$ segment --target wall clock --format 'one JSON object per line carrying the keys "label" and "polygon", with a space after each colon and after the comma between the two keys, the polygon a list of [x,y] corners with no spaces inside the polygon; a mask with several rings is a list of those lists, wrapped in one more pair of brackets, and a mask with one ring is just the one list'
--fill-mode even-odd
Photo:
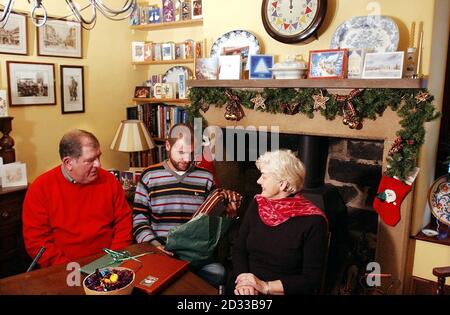
{"label": "wall clock", "polygon": [[327,5],[327,0],[263,0],[261,11],[263,24],[268,34],[276,40],[285,43],[307,43],[313,40],[325,17]]}

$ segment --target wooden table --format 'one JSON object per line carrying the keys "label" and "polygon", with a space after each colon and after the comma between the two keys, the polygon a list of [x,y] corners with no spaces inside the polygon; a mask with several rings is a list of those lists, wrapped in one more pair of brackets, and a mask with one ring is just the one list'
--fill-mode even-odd
{"label": "wooden table", "polygon": [[[36,270],[28,273],[24,273],[2,279],[0,279],[0,294],[29,295],[80,295],[84,294],[83,286],[77,286],[69,287],[66,282],[67,277],[72,270],[66,271],[66,265],[60,265]],[[213,295],[218,294],[218,290],[200,278],[192,272],[188,271],[161,292],[162,295]],[[147,244],[136,244],[125,249],[133,255],[156,250],[154,246]],[[102,256],[102,254],[98,254],[87,258],[79,259],[77,262],[82,266]],[[86,275],[81,272],[81,283]]]}

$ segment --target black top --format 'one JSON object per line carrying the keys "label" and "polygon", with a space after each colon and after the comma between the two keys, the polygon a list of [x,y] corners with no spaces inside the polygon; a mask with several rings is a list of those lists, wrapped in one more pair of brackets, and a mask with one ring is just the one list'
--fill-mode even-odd
{"label": "black top", "polygon": [[260,218],[256,200],[253,200],[246,212],[239,232],[239,236],[233,250],[232,258],[235,277],[241,273],[250,272],[263,281],[281,280],[285,294],[309,294],[316,293],[320,289],[328,243],[327,222],[323,217],[318,215],[294,217],[279,225],[272,227],[264,224]]}

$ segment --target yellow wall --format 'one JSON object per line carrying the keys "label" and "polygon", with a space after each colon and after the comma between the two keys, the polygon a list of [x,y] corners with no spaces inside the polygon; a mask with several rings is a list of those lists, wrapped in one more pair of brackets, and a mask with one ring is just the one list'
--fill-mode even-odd
{"label": "yellow wall", "polygon": [[[432,269],[436,267],[445,267],[450,265],[450,247],[448,246],[422,241],[416,241],[415,245],[416,249],[414,259],[414,264],[413,275],[421,278],[430,280],[437,281],[437,277],[432,274]],[[447,279],[446,284],[450,286],[450,279]]]}
{"label": "yellow wall", "polygon": [[[128,166],[128,157],[126,153],[112,152],[109,147],[120,120],[125,119],[125,107],[130,105],[134,87],[142,81],[146,74],[141,71],[133,71],[131,65],[131,56],[130,41],[139,39],[139,34],[132,35],[128,25],[128,21],[114,22],[106,19],[99,12],[98,23],[92,31],[83,31],[83,59],[44,57],[37,56],[35,27],[29,19],[29,56],[0,55],[0,89],[7,89],[6,66],[6,60],[55,63],[57,101],[57,105],[9,107],[9,115],[14,117],[11,136],[15,139],[16,158],[27,164],[28,179],[30,183],[36,176],[59,163],[58,148],[58,143],[62,135],[67,131],[74,128],[82,128],[93,132],[99,139],[103,151],[102,161],[105,168],[115,167],[123,169]],[[59,65],[83,65],[85,76],[85,113],[61,115]],[[65,2],[61,1],[44,1],[49,14],[56,16],[63,16],[68,14]],[[30,6],[26,0],[18,0],[13,8],[28,13]]]}

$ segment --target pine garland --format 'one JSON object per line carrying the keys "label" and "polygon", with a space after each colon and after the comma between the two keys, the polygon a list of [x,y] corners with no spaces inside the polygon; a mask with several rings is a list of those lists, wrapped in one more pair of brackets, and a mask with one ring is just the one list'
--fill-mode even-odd
{"label": "pine garland", "polygon": [[[387,168],[386,175],[404,180],[416,165],[419,148],[423,144],[425,135],[424,123],[434,120],[440,116],[432,103],[434,99],[426,89],[365,89],[353,98],[352,103],[360,121],[367,119],[375,120],[379,116],[381,116],[388,107],[401,118],[400,123],[401,129],[396,133],[402,143],[397,151],[389,155],[387,159]],[[250,101],[259,94],[265,99],[265,109],[260,107],[256,110],[272,113],[286,113],[286,104],[297,103],[296,114],[304,114],[309,118],[313,118],[315,114],[313,96],[321,94],[325,97],[329,97],[325,108],[321,108],[317,111],[328,120],[333,120],[338,116],[343,116],[343,104],[336,99],[335,95],[329,93],[326,89],[312,88],[297,89],[293,88],[266,88],[262,91],[207,87],[209,88],[195,87],[190,89],[189,96],[191,104],[187,109],[190,121],[195,117],[202,117],[200,108],[206,104],[221,107],[226,104],[228,100],[225,91],[229,91],[238,97],[243,107],[253,109],[255,104]]]}

